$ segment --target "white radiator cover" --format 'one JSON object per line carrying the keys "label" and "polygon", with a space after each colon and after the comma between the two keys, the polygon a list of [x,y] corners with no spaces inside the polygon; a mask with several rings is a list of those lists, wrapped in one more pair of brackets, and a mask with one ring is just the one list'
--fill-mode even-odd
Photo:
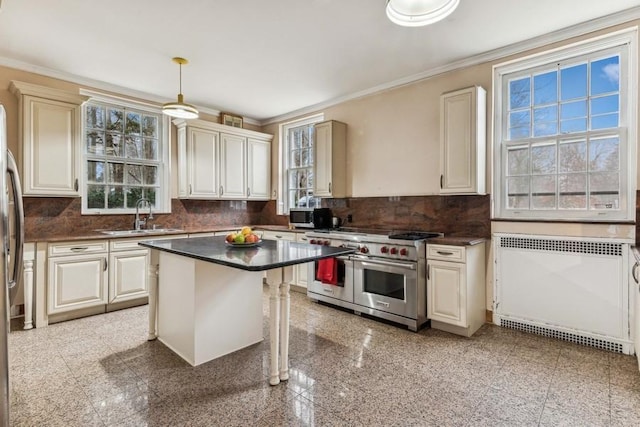
{"label": "white radiator cover", "polygon": [[634,352],[630,334],[628,266],[628,244],[625,240],[563,237],[495,233],[493,238],[495,258],[494,305],[494,322],[500,325],[554,337],[586,345],[628,354]]}

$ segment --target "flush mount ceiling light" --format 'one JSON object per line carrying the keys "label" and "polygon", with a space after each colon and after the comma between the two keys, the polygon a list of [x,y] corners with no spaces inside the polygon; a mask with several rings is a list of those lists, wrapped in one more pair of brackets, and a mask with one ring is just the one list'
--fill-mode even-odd
{"label": "flush mount ceiling light", "polygon": [[386,8],[386,12],[389,19],[396,24],[403,26],[425,26],[439,21],[445,18],[453,12],[459,4],[459,0],[387,0]]}
{"label": "flush mount ceiling light", "polygon": [[199,117],[198,110],[192,105],[184,103],[184,98],[182,92],[182,78],[181,69],[183,65],[189,63],[185,58],[175,57],[171,60],[179,65],[180,71],[179,93],[177,98],[177,102],[172,102],[164,104],[162,108],[163,114],[173,117],[188,119],[194,119]]}

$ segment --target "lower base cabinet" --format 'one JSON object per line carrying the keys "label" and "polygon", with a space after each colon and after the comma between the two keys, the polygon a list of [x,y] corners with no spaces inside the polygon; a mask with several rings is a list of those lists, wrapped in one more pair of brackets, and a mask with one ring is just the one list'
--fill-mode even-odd
{"label": "lower base cabinet", "polygon": [[108,248],[106,241],[81,242],[54,244],[49,246],[48,270],[47,285],[48,303],[47,310],[48,314],[56,314],[103,305],[107,303],[108,292],[107,285],[108,276],[107,267]]}
{"label": "lower base cabinet", "polygon": [[467,246],[427,245],[427,316],[431,321],[431,327],[453,333],[469,337],[474,333],[485,323],[486,313],[485,290],[485,245],[483,241],[479,244]]}
{"label": "lower base cabinet", "polygon": [[148,285],[148,272],[150,260],[150,251],[138,245],[139,240],[117,240],[110,242],[109,269],[109,303],[117,303],[139,298],[148,297],[149,286]]}

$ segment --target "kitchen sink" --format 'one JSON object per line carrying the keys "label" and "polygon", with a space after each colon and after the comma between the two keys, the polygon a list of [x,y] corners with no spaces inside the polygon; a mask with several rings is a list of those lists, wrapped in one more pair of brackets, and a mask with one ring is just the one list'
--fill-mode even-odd
{"label": "kitchen sink", "polygon": [[100,230],[100,233],[112,236],[125,236],[129,235],[150,234],[157,234],[172,233],[183,232],[184,230],[173,228],[157,228],[155,229],[129,230]]}

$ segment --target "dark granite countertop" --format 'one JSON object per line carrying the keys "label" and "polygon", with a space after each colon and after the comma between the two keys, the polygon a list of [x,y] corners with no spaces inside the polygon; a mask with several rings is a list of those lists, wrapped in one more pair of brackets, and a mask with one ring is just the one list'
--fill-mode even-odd
{"label": "dark granite countertop", "polygon": [[259,245],[251,247],[233,247],[226,243],[224,236],[216,236],[214,237],[203,237],[156,240],[152,240],[138,243],[142,246],[199,260],[250,271],[262,271],[292,265],[304,263],[326,258],[354,253],[355,249],[342,248],[287,241],[279,241],[263,240]]}
{"label": "dark granite countertop", "polygon": [[[238,230],[243,226],[239,225],[217,225],[203,228],[195,228],[177,229],[167,232],[153,232],[153,230],[145,230],[144,232],[121,235],[109,235],[102,232],[107,230],[97,229],[91,232],[84,231],[70,235],[69,233],[59,234],[53,233],[41,236],[25,235],[25,242],[29,243],[36,242],[55,242],[70,241],[93,240],[138,238],[161,238],[161,236],[215,232]],[[309,230],[295,229],[290,229],[286,226],[274,225],[254,225],[253,228],[257,230],[262,230],[283,231],[297,233],[303,233]]]}
{"label": "dark granite countertop", "polygon": [[471,246],[485,242],[486,240],[485,238],[473,237],[463,237],[465,236],[457,237],[453,236],[451,237],[442,237],[432,238],[427,241],[428,244],[435,244],[455,246]]}

